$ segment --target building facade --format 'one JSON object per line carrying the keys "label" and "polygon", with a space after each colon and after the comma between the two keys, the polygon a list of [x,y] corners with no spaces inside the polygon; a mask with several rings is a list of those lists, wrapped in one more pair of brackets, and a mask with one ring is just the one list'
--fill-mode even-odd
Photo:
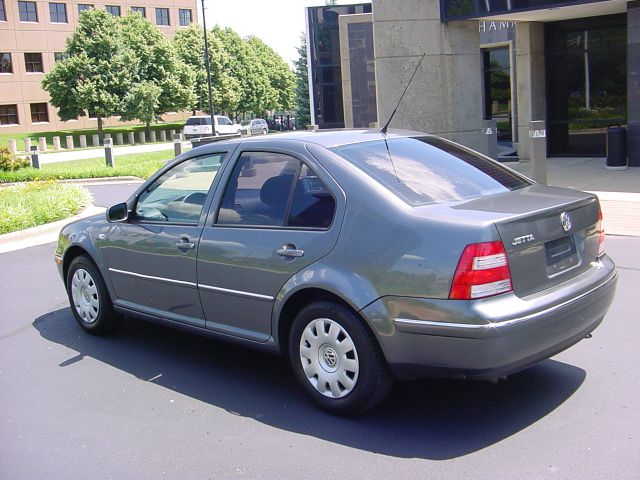
{"label": "building facade", "polygon": [[[389,117],[422,56],[424,60],[394,118],[392,126],[430,132],[478,149],[482,149],[483,119],[497,120],[499,140],[510,144],[522,161],[528,157],[529,121],[546,120],[547,151],[551,156],[603,156],[606,152],[606,132],[609,125],[627,126],[629,162],[640,166],[640,1],[618,0],[440,0],[372,0],[369,16],[374,63],[377,116],[381,125]],[[333,119],[333,124],[351,126],[348,113],[353,110],[354,84],[346,79],[344,61],[341,71],[323,72],[324,77],[340,74],[343,88],[352,90],[342,97],[344,114]],[[326,12],[335,7],[325,6],[321,14],[308,14],[310,32],[315,28],[314,19],[331,16]],[[349,23],[348,14],[335,10],[338,25]],[[314,104],[318,105],[320,95],[310,76]],[[352,52],[349,37],[339,36],[348,45],[341,48]],[[323,128],[323,118],[316,114],[315,123]],[[309,35],[311,49],[316,48],[313,35]]]}
{"label": "building facade", "polygon": [[[56,109],[49,103],[49,95],[40,87],[44,76],[62,56],[66,40],[75,29],[80,14],[83,10],[93,8],[103,9],[114,15],[124,15],[130,11],[137,11],[159,27],[168,37],[172,37],[178,28],[197,21],[197,0],[113,0],[102,1],[84,0],[60,0],[56,2],[40,1],[0,0],[0,134],[23,134],[72,129],[97,128],[96,118],[84,117],[64,122],[59,119]],[[166,122],[184,118],[184,113],[172,113],[165,116]],[[105,127],[120,124],[117,118],[105,119]]]}

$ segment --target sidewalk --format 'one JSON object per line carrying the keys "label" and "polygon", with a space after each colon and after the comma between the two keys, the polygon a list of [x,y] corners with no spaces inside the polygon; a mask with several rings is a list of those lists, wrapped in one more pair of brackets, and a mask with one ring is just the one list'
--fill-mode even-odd
{"label": "sidewalk", "polygon": [[[66,151],[51,153],[41,153],[39,157],[41,164],[97,158],[103,158],[105,154],[103,147],[70,151]],[[116,160],[118,155],[125,155],[139,153],[174,150],[174,142],[166,142],[164,143],[158,143],[137,145],[121,146],[117,146],[113,147],[114,153]],[[189,146],[190,148],[190,142],[183,142],[183,152]]]}
{"label": "sidewalk", "polygon": [[[549,185],[588,191],[598,195],[603,211],[605,230],[606,234],[640,236],[640,168],[634,167],[619,171],[606,170],[605,158],[549,158],[547,161]],[[529,177],[530,163],[508,162],[506,165]]]}

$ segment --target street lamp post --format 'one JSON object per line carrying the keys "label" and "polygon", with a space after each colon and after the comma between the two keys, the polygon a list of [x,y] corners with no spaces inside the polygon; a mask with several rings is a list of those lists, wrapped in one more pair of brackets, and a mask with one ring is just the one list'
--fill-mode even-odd
{"label": "street lamp post", "polygon": [[212,132],[215,137],[216,132],[212,91],[211,72],[209,55],[208,44],[206,21],[205,9],[204,0],[201,0],[202,6],[204,37],[205,53],[204,51],[205,62],[205,66],[207,74],[208,91],[209,99],[209,104],[210,116],[212,128]]}

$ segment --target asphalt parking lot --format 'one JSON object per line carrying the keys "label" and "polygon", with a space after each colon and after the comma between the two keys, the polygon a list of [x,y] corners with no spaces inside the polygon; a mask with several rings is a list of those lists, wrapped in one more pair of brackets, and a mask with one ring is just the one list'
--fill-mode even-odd
{"label": "asphalt parking lot", "polygon": [[298,386],[286,360],[130,319],[122,330],[109,337],[89,337],[75,323],[53,261],[53,243],[0,255],[0,300],[3,306],[0,327],[0,479],[205,478],[419,478],[634,479],[640,478],[640,388],[635,369],[640,363],[640,333],[638,289],[640,282],[640,238],[608,237],[607,250],[618,264],[620,276],[616,300],[607,318],[593,336],[561,354],[499,384],[438,380],[399,383],[384,404],[366,415],[349,419],[333,417],[317,410]]}

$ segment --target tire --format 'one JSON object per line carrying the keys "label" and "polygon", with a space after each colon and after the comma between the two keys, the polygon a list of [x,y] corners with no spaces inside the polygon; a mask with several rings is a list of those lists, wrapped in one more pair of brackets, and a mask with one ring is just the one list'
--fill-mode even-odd
{"label": "tire", "polygon": [[264,127],[262,131],[263,135],[266,135],[268,132],[269,131],[265,128]]}
{"label": "tire", "polygon": [[66,286],[71,309],[79,325],[86,331],[93,334],[105,334],[114,330],[120,325],[122,317],[115,312],[107,289],[103,279],[97,268],[91,259],[84,255],[80,255],[72,260],[67,273]]}
{"label": "tire", "polygon": [[295,375],[305,389],[322,408],[332,413],[342,415],[351,415],[361,413],[374,407],[384,400],[390,391],[393,384],[393,379],[376,339],[365,326],[360,318],[348,308],[330,301],[319,301],[311,304],[302,309],[295,318],[290,332],[289,345],[290,359]]}

